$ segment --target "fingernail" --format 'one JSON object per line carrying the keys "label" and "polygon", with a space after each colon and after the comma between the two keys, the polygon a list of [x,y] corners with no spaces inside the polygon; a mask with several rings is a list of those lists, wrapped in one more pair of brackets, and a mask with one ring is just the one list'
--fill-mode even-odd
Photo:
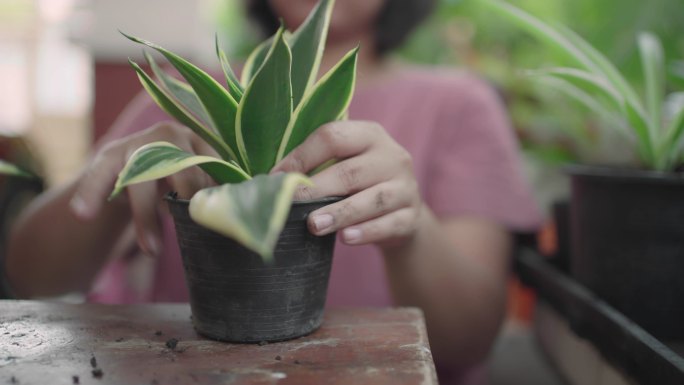
{"label": "fingernail", "polygon": [[349,243],[351,244],[356,243],[360,241],[362,237],[362,232],[360,229],[356,228],[349,228],[344,230],[343,231],[343,238],[345,242],[345,243]]}
{"label": "fingernail", "polygon": [[90,209],[84,200],[80,196],[76,195],[71,200],[69,204],[72,211],[80,218],[87,219],[92,216]]}
{"label": "fingernail", "polygon": [[332,215],[328,214],[321,214],[313,216],[313,222],[315,233],[319,234],[329,229],[333,224],[333,219]]}
{"label": "fingernail", "polygon": [[146,237],[146,241],[149,254],[154,257],[158,256],[160,251],[160,246],[159,242],[156,237],[150,234],[149,233]]}

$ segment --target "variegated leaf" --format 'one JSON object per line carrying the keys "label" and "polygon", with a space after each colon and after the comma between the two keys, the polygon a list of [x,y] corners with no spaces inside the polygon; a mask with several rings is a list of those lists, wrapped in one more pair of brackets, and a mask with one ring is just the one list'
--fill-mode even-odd
{"label": "variegated leaf", "polygon": [[235,155],[233,152],[212,130],[201,123],[188,111],[186,107],[175,100],[163,89],[153,81],[147,73],[136,63],[129,59],[129,62],[136,72],[142,85],[160,108],[173,117],[188,127],[210,145],[224,160],[235,160]]}
{"label": "variegated leaf", "polygon": [[216,52],[217,56],[219,59],[225,77],[227,88],[229,92],[236,102],[239,103],[242,97],[244,90],[231,67],[226,55],[224,51],[220,47],[218,36],[217,34],[215,38]]}
{"label": "variegated leaf", "polygon": [[0,160],[0,174],[5,175],[16,176],[26,178],[35,178],[35,176],[30,173],[23,170],[13,164],[3,160]]}
{"label": "variegated leaf", "polygon": [[211,76],[183,58],[151,42],[122,33],[123,35],[132,41],[146,46],[156,50],[162,54],[178,71],[193,89],[203,105],[223,140],[228,146],[240,165],[244,167],[244,162],[237,150],[238,146],[236,142],[235,127],[235,121],[237,110],[237,103],[227,90],[226,90]]}
{"label": "variegated leaf", "polygon": [[309,87],[313,85],[317,78],[327,36],[331,16],[335,1],[333,0],[321,0],[303,23],[293,34],[290,44],[292,51],[293,60],[292,65],[292,80],[293,102],[295,107],[298,106]]}
{"label": "variegated leaf", "polygon": [[275,246],[287,219],[296,187],[301,184],[310,185],[311,181],[302,174],[294,173],[287,174],[282,173],[273,175],[258,175],[248,181],[237,184],[216,186],[199,191],[191,200],[189,210],[191,218],[197,223],[207,228],[234,239],[246,247],[260,255],[267,261],[272,259]]}
{"label": "variegated leaf", "polygon": [[219,184],[228,183],[236,183],[251,179],[249,175],[235,165],[220,159],[208,156],[193,155],[168,142],[153,142],[141,147],[133,153],[119,174],[111,197],[118,195],[125,187],[139,183],[161,179],[193,166],[199,166]]}
{"label": "variegated leaf", "polygon": [[308,92],[302,102],[296,109],[283,137],[278,153],[277,162],[302,142],[315,130],[323,124],[337,120],[345,114],[353,96],[355,82],[358,47],[351,51]]}
{"label": "variegated leaf", "polygon": [[247,161],[248,171],[252,175],[267,173],[273,166],[285,131],[292,115],[292,98],[290,72],[292,59],[290,49],[285,40],[282,26],[276,35],[272,46],[261,68],[255,75],[246,90],[238,109],[236,125],[236,134],[240,152]]}

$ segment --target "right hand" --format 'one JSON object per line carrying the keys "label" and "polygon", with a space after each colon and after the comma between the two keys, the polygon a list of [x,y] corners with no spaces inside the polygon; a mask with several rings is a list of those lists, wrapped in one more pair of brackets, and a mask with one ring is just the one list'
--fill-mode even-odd
{"label": "right hand", "polygon": [[[167,141],[190,153],[201,155],[219,156],[211,147],[188,128],[173,122],[166,122],[157,124],[143,131],[110,142],[100,148],[94,155],[77,180],[76,189],[70,201],[70,209],[80,219],[86,221],[96,218],[100,213],[114,187],[118,175],[133,152],[143,145],[156,141]],[[127,187],[126,192],[111,202],[128,206],[134,222],[138,243],[143,251],[152,256],[158,255],[162,247],[161,226],[158,214],[159,201],[162,195],[170,190],[177,192],[180,197],[189,199],[196,191],[213,184],[212,179],[197,167],[193,167],[156,182],[146,182]]]}

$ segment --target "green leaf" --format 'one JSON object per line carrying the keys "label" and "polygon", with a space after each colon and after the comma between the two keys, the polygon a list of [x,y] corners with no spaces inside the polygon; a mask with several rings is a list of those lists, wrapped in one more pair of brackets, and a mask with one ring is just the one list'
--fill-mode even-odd
{"label": "green leaf", "polygon": [[129,59],[129,62],[136,72],[143,86],[153,99],[160,107],[164,111],[192,130],[213,148],[214,148],[223,159],[228,160],[235,159],[235,155],[227,145],[209,128],[205,126],[200,122],[188,111],[186,107],[177,102],[152,80],[142,69],[138,64]]}
{"label": "green leaf", "polygon": [[193,155],[168,142],[152,142],[141,147],[133,153],[119,174],[110,198],[119,194],[125,187],[139,183],[156,180],[167,177],[192,166],[199,166],[213,178],[219,184],[240,182],[251,179],[249,175],[233,164],[217,158],[206,156]]}
{"label": "green leaf", "polygon": [[605,78],[580,69],[560,67],[561,68],[554,68],[525,71],[526,74],[533,76],[545,75],[559,78],[569,82],[591,94],[595,94],[607,96],[615,108],[622,110],[625,102],[622,96]]}
{"label": "green leaf", "polygon": [[650,123],[653,127],[653,132],[658,133],[663,130],[662,117],[662,110],[663,98],[666,91],[664,55],[662,45],[656,36],[651,33],[640,33],[638,37],[639,48],[644,75],[644,82],[646,94],[646,104]]}
{"label": "green leaf", "polygon": [[274,42],[262,66],[250,83],[238,108],[236,126],[236,134],[240,152],[247,161],[248,170],[252,175],[267,173],[273,167],[282,138],[292,115],[292,95],[290,75],[291,63],[292,58],[290,49],[283,37],[283,27],[275,35]]}
{"label": "green leaf", "polygon": [[162,88],[175,98],[178,102],[188,109],[200,122],[204,126],[212,126],[211,121],[204,107],[192,88],[188,85],[164,72],[159,66],[151,55],[145,50],[144,55],[147,62],[154,74],[163,86]]}
{"label": "green leaf", "polygon": [[0,174],[21,177],[26,178],[30,178],[32,179],[37,177],[32,174],[21,169],[15,165],[4,160],[0,160]]}
{"label": "green leaf", "polygon": [[592,95],[561,77],[548,75],[541,75],[536,77],[537,81],[558,91],[575,100],[596,113],[603,119],[616,127],[618,131],[631,141],[634,141],[634,131],[630,130],[625,126],[627,122],[613,111],[607,108]]}
{"label": "green leaf", "polygon": [[228,90],[231,95],[235,101],[239,103],[242,97],[244,90],[232,69],[225,53],[220,47],[218,38],[217,34],[215,38],[216,52],[217,56],[219,59],[225,77]]}
{"label": "green leaf", "polygon": [[354,90],[358,52],[358,47],[346,54],[344,58],[319,81],[305,96],[302,102],[296,109],[283,137],[283,140],[278,151],[277,162],[293,149],[299,145],[315,130],[322,125],[336,120],[345,113],[351,101]]}
{"label": "green leaf", "polygon": [[294,106],[298,106],[309,87],[313,85],[317,77],[327,37],[328,29],[335,0],[321,0],[311,12],[303,23],[294,33],[290,43],[292,51],[293,60],[292,67],[292,84],[293,100]]}
{"label": "green leaf", "polygon": [[241,84],[246,89],[254,76],[262,66],[271,48],[273,41],[273,36],[258,45],[249,55],[243,67],[241,75]]}
{"label": "green leaf", "polygon": [[199,191],[191,200],[189,209],[191,218],[197,223],[207,228],[234,239],[246,247],[260,255],[267,261],[272,260],[274,248],[287,219],[296,187],[301,184],[311,185],[311,181],[302,174],[294,173],[287,174],[282,173],[273,175],[259,175],[248,181],[237,184],[214,187]]}
{"label": "green leaf", "polygon": [[179,56],[151,42],[131,36],[121,32],[126,37],[132,41],[149,47],[158,51],[172,64],[191,86],[207,111],[214,125],[217,129],[223,140],[227,144],[238,163],[244,167],[244,162],[237,150],[238,146],[236,142],[235,127],[235,121],[237,109],[237,103],[229,93],[214,79],[208,74]]}

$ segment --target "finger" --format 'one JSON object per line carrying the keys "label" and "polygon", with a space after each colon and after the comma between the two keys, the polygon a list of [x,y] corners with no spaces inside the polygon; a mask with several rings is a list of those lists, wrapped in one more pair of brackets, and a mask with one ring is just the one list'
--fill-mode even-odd
{"label": "finger", "polygon": [[129,203],[137,235],[138,243],[143,251],[149,255],[154,256],[158,256],[161,251],[161,227],[157,211],[157,207],[159,200],[157,186],[156,182],[145,182],[127,187],[127,192],[129,199]]}
{"label": "finger", "polygon": [[202,170],[198,167],[193,167],[174,174],[167,178],[169,181],[171,189],[178,194],[179,198],[185,199],[189,199],[198,191],[213,184],[212,183],[211,178]]}
{"label": "finger", "polygon": [[378,124],[367,122],[359,122],[341,121],[326,124],[317,129],[299,146],[293,150],[273,168],[272,173],[279,172],[296,172],[307,173],[327,161],[333,159],[345,159],[363,152],[368,149],[382,132],[382,128]]}
{"label": "finger", "polygon": [[382,154],[372,153],[371,152],[336,163],[312,177],[313,186],[301,186],[296,190],[295,198],[301,200],[317,199],[322,197],[351,195],[377,184],[387,181],[393,178],[400,172],[405,170],[396,167],[396,160]]}
{"label": "finger", "polygon": [[342,241],[347,244],[352,245],[357,245],[375,243],[390,243],[397,240],[404,239],[415,233],[417,220],[417,209],[412,206],[392,212],[388,214],[344,229],[341,234]]}
{"label": "finger", "polygon": [[323,235],[360,223],[370,220],[411,205],[412,201],[410,189],[401,187],[405,184],[398,181],[385,182],[362,191],[342,201],[324,207],[314,212],[309,216],[308,225],[311,232],[316,235]]}
{"label": "finger", "polygon": [[70,207],[73,213],[79,218],[86,220],[93,219],[99,212],[103,204],[112,190],[119,170],[123,167],[123,158],[118,154],[119,150],[113,146],[105,149],[98,154],[84,171],[78,182],[76,189],[70,201]]}

